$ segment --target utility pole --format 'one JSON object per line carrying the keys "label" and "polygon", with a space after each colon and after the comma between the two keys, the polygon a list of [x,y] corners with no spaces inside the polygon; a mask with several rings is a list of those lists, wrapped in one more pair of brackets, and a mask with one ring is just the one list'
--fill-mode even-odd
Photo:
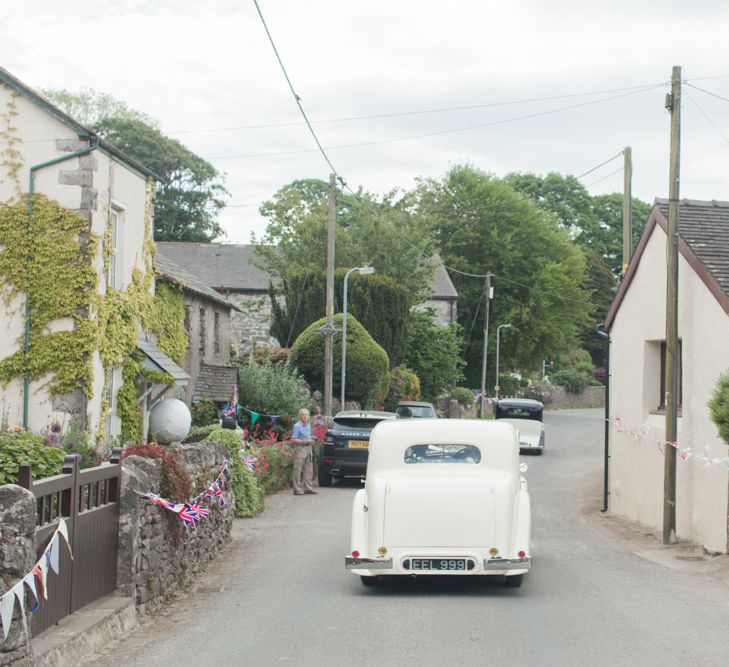
{"label": "utility pole", "polygon": [[626,147],[623,152],[624,162],[624,181],[623,204],[623,251],[622,274],[624,275],[626,271],[632,255],[632,155],[632,151],[630,147]]}
{"label": "utility pole", "polygon": [[486,381],[487,359],[488,338],[489,322],[489,313],[490,301],[492,297],[491,278],[491,273],[487,273],[486,280],[486,300],[483,333],[483,343],[482,364],[481,385],[480,390],[481,394],[480,399],[480,418],[484,419],[485,411],[485,401]]}
{"label": "utility pole", "polygon": [[[666,315],[665,395],[665,440],[671,443],[677,441],[678,369],[679,352],[678,335],[678,233],[679,211],[680,154],[681,70],[681,66],[674,66],[672,73],[672,85],[671,92],[666,98],[666,107],[671,115],[669,205],[666,253],[667,271]],[[664,455],[664,491],[663,544],[672,544],[676,542],[676,448],[666,444]]]}
{"label": "utility pole", "polygon": [[324,407],[324,412],[327,417],[332,416],[333,354],[333,336],[336,331],[333,322],[334,298],[334,275],[335,233],[336,199],[336,187],[335,174],[331,174],[329,188],[329,209],[327,243],[327,265],[326,298],[325,352]]}

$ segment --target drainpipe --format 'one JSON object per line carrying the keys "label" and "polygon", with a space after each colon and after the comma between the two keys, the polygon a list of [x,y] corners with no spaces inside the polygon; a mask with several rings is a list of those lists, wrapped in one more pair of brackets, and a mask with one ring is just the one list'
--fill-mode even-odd
{"label": "drainpipe", "polygon": [[[23,390],[23,428],[28,429],[29,395],[29,380],[28,357],[30,349],[31,307],[28,275],[26,274],[25,332],[25,333],[24,338],[24,349],[26,357]],[[44,162],[31,166],[29,176],[28,205],[28,212],[29,232],[33,211],[34,181],[35,172],[61,162],[88,154],[97,149],[97,144],[93,143],[87,148],[78,150]],[[31,258],[30,254],[27,258],[29,268]]]}
{"label": "drainpipe", "polygon": [[609,439],[610,417],[610,351],[611,341],[609,333],[603,330],[598,330],[597,334],[605,340],[606,358],[605,410],[604,421],[604,476],[603,505],[602,512],[608,511],[609,487]]}

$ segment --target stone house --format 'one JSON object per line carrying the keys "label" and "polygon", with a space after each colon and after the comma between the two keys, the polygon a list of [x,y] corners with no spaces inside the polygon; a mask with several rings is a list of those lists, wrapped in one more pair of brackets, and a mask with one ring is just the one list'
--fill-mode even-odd
{"label": "stone house", "polygon": [[[728,551],[729,467],[723,459],[729,452],[710,417],[707,405],[720,375],[729,368],[729,202],[681,200],[679,208],[679,260],[678,321],[680,348],[676,525],[678,537],[698,543],[714,553]],[[665,359],[666,253],[668,201],[657,199],[642,237],[605,321],[611,343],[610,394],[611,427],[609,433],[610,462],[609,475],[609,510],[656,529],[662,529],[665,429],[664,377]]]}
{"label": "stone house", "polygon": [[[236,245],[172,242],[161,242],[157,244],[159,253],[198,276],[202,282],[226,295],[240,310],[231,314],[231,328],[232,342],[237,355],[245,357],[255,344],[274,346],[280,344],[269,332],[271,321],[271,305],[269,296],[270,274],[255,265],[255,245]],[[457,293],[439,257],[435,256],[430,299],[417,307],[433,307],[437,315],[437,321],[442,327],[457,322]]]}
{"label": "stone house", "polygon": [[152,228],[155,175],[98,137],[5,70],[0,67],[0,280],[4,299],[0,306],[0,404],[3,423],[42,431],[55,421],[65,427],[76,422],[99,442],[121,437],[123,407],[139,421],[139,404],[148,409],[154,394],[154,382],[121,405],[118,400],[126,364],[138,350],[138,338],[144,346],[142,353],[152,367],[174,377],[177,384],[184,384],[188,375],[148,341],[139,320],[140,304],[152,298],[154,283],[151,264],[153,255]]}
{"label": "stone house", "polygon": [[174,396],[182,400],[189,406],[206,399],[218,403],[225,403],[230,397],[233,385],[238,383],[238,367],[231,364],[231,331],[230,320],[231,312],[240,312],[240,308],[220,293],[203,284],[199,279],[158,252],[155,261],[155,269],[159,280],[171,283],[182,289],[185,302],[185,315],[184,324],[189,343],[183,366],[191,379],[187,386],[176,388]]}

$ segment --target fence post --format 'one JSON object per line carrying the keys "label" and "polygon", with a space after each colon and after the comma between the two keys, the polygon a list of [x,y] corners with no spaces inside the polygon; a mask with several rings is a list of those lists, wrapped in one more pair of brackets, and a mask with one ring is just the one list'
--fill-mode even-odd
{"label": "fence post", "polygon": [[18,480],[18,485],[32,492],[33,485],[32,472],[30,465],[22,465],[19,467]]}
{"label": "fence post", "polygon": [[109,500],[112,500],[117,503],[120,501],[121,473],[122,448],[113,448],[110,463],[118,467],[116,476],[109,481]]}

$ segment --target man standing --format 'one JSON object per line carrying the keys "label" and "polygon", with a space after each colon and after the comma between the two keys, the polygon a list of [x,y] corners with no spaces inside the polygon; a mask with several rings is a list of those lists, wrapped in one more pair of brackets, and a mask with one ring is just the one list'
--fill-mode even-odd
{"label": "man standing", "polygon": [[318,493],[313,489],[312,482],[313,471],[311,442],[313,442],[309,420],[310,414],[308,409],[302,408],[298,413],[299,421],[294,425],[291,436],[291,442],[294,448],[293,463],[293,495],[314,494]]}

